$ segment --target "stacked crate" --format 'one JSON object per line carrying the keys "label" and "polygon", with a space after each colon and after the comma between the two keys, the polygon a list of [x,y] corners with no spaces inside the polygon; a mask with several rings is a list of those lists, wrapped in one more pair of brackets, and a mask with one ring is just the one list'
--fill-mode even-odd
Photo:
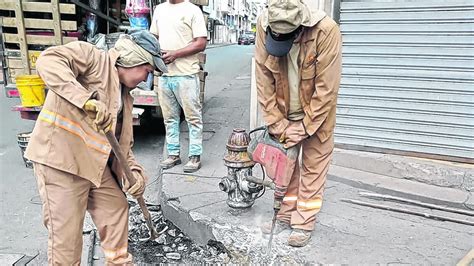
{"label": "stacked crate", "polygon": [[67,36],[77,31],[77,23],[74,19],[68,20],[62,20],[61,15],[65,14],[76,15],[76,9],[74,4],[63,3],[59,3],[59,0],[52,0],[48,2],[27,1],[23,0],[2,0],[0,3],[0,11],[2,23],[1,28],[5,52],[5,63],[4,70],[6,71],[7,97],[16,97],[15,80],[18,75],[27,74],[36,74],[35,65],[36,60],[41,52],[46,48],[53,45],[60,45],[79,39],[76,37]]}

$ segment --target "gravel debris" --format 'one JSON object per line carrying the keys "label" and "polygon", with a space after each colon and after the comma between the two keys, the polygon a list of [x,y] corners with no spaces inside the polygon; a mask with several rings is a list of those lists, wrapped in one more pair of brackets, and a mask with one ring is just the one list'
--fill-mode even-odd
{"label": "gravel debris", "polygon": [[161,235],[153,241],[149,240],[149,231],[144,220],[139,206],[133,202],[129,202],[130,206],[129,225],[129,248],[131,253],[134,257],[134,262],[138,264],[146,263],[146,264],[169,263],[182,263],[186,264],[193,263],[204,263],[220,264],[229,262],[230,258],[222,244],[210,242],[209,244],[203,247],[197,245],[178,228],[170,222],[164,219],[160,206],[149,206],[149,210],[156,229]]}

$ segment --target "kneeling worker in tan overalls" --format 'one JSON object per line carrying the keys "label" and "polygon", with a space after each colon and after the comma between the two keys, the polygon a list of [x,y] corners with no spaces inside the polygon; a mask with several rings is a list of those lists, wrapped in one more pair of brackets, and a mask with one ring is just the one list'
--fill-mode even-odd
{"label": "kneeling worker in tan overalls", "polygon": [[[113,49],[105,52],[86,42],[74,42],[50,48],[44,51],[39,58],[36,65],[38,73],[45,83],[49,91],[31,137],[25,156],[34,162],[34,169],[43,206],[44,223],[49,232],[48,245],[48,263],[56,265],[80,265],[82,250],[82,231],[86,210],[90,213],[99,233],[103,250],[108,264],[131,264],[133,258],[128,252],[128,205],[124,191],[135,197],[141,196],[145,189],[146,178],[143,169],[136,161],[131,149],[133,142],[132,115],[133,99],[129,92],[153,73],[155,69],[166,73],[166,67],[161,59],[160,49],[156,38],[146,31],[135,31],[127,35],[122,35]],[[111,129],[117,137],[137,181],[131,188],[124,180],[124,172],[113,154],[104,133]]]}

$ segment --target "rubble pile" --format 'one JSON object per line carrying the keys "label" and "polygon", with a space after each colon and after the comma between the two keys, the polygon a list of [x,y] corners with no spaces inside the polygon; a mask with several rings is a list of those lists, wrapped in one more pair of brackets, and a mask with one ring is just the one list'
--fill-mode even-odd
{"label": "rubble pile", "polygon": [[[227,253],[232,258],[231,262],[234,264],[255,265],[279,265],[283,264],[298,265],[312,265],[316,263],[308,259],[306,254],[296,248],[291,247],[286,244],[289,232],[276,236],[273,240],[272,251],[269,253],[267,248],[268,244],[268,235],[263,235],[258,227],[252,228],[242,226],[220,225],[214,232],[216,238],[222,240],[222,244],[227,248]],[[259,224],[257,220],[255,224]]]}
{"label": "rubble pile", "polygon": [[200,247],[194,243],[169,221],[165,220],[159,206],[150,206],[149,209],[155,227],[160,236],[154,240],[148,240],[149,236],[149,232],[139,206],[133,202],[130,202],[129,229],[129,245],[130,251],[134,257],[135,263],[149,263],[153,264],[158,263],[226,263],[230,262],[230,258],[222,244],[215,242],[210,242],[206,247]]}

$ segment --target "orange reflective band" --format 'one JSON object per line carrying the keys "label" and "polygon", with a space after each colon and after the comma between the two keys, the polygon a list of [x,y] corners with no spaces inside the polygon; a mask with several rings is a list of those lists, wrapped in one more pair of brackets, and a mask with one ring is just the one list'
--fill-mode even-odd
{"label": "orange reflective band", "polygon": [[297,196],[286,196],[283,198],[283,202],[286,202],[297,201]]}
{"label": "orange reflective band", "polygon": [[82,127],[77,123],[72,121],[65,117],[42,108],[42,110],[37,118],[43,121],[52,124],[81,138],[87,146],[105,154],[109,154],[108,144],[105,140],[101,140],[91,135],[86,133]]}
{"label": "orange reflective band", "polygon": [[302,208],[303,209],[311,210],[316,209],[320,209],[322,205],[322,199],[315,199],[317,200],[305,201],[298,201],[298,207]]}
{"label": "orange reflective band", "polygon": [[123,256],[128,254],[128,250],[127,247],[121,247],[121,248],[110,250],[103,248],[104,254],[106,258],[110,260],[114,260],[115,259]]}

